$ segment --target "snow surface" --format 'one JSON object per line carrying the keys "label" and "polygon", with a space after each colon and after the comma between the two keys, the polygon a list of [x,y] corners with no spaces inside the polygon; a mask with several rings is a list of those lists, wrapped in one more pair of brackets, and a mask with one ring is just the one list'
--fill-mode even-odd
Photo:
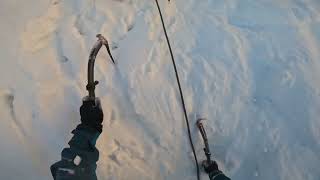
{"label": "snow surface", "polygon": [[[177,87],[169,54],[154,1],[150,0],[19,0],[0,0],[0,52],[1,58],[0,77],[0,179],[13,180],[50,180],[49,166],[60,158],[60,153],[71,137],[70,131],[80,122],[78,110],[82,99],[87,93],[85,89],[86,81],[87,59],[90,49],[96,40],[95,35],[100,32],[111,41],[113,55],[118,63],[116,67],[112,66],[104,49],[100,52],[96,66],[96,79],[100,81],[96,93],[101,98],[105,115],[104,131],[98,142],[101,156],[98,165],[98,176],[100,180],[155,179],[196,179],[196,173]],[[212,151],[221,168],[234,180],[319,180],[320,176],[320,77],[320,0],[171,0],[170,4],[164,0],[160,0],[181,78],[197,153],[200,159],[204,159],[203,146],[199,132],[194,125],[196,113],[207,118],[206,127]],[[209,179],[203,172],[202,179]]]}

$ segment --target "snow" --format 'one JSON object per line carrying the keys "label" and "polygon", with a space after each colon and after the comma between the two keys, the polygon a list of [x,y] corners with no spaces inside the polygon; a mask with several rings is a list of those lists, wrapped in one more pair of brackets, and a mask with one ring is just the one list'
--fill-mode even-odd
{"label": "snow", "polygon": [[[116,68],[112,65],[105,50],[101,50],[96,65],[96,79],[100,81],[96,93],[101,99],[105,116],[103,133],[98,141],[100,156],[97,173],[100,180],[131,179],[196,179],[196,172],[172,65],[154,1],[142,0],[137,1],[129,0],[52,0],[35,1],[1,0],[0,5],[1,44],[0,87],[0,179],[52,179],[48,167],[60,158],[60,153],[71,137],[70,131],[79,123],[78,109],[85,94],[87,60],[90,49],[96,40],[95,35],[100,32],[110,41],[117,64]],[[195,125],[197,114],[208,119],[205,123],[212,151],[222,170],[233,179],[286,180],[320,180],[320,119],[320,0],[243,0],[239,1],[229,0],[173,0],[169,3],[164,0],[160,0],[178,66],[190,119],[192,135],[199,158],[204,160],[203,145],[200,135]],[[204,172],[201,179],[209,179]]]}

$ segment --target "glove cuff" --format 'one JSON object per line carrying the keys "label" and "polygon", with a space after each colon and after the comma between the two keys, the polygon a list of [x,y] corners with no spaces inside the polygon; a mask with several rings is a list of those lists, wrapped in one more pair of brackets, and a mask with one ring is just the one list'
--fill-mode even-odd
{"label": "glove cuff", "polygon": [[214,170],[214,171],[209,172],[209,176],[211,180],[212,179],[221,174],[223,174],[222,171],[218,170]]}

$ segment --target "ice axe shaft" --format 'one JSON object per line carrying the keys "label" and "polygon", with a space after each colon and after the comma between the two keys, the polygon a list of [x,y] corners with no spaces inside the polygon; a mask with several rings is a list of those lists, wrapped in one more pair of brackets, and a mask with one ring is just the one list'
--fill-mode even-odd
{"label": "ice axe shaft", "polygon": [[198,119],[197,122],[197,126],[199,129],[204,142],[205,147],[204,150],[205,154],[207,158],[207,162],[210,163],[211,161],[211,156],[210,147],[209,147],[207,135],[203,125],[202,120],[205,120],[203,119]]}
{"label": "ice axe shaft", "polygon": [[112,56],[109,46],[108,41],[100,34],[99,33],[96,37],[98,38],[97,42],[94,45],[90,52],[88,64],[88,85],[87,83],[86,89],[87,89],[89,94],[88,96],[88,100],[95,100],[95,87],[99,82],[94,80],[94,66],[97,54],[103,45],[105,46],[111,59],[114,65],[115,63],[115,62]]}

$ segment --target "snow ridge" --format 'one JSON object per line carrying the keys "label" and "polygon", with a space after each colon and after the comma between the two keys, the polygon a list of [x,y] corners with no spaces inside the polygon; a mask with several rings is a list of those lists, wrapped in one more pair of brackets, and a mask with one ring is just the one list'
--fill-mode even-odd
{"label": "snow ridge", "polygon": [[[83,96],[87,93],[85,89],[88,52],[95,41],[95,34],[100,33],[109,39],[117,66],[112,65],[106,52],[102,51],[96,61],[96,79],[100,81],[96,94],[101,98],[105,116],[104,131],[99,140],[100,158],[97,171],[100,180],[131,179],[196,179],[196,173],[186,131],[180,100],[168,50],[154,2],[142,0],[75,0],[33,1],[1,0],[0,5],[0,38],[4,43],[0,44],[1,63],[0,68],[0,113],[1,117],[0,136],[0,150],[0,179],[52,179],[48,167],[60,158],[60,152],[70,138],[70,131],[80,122],[78,110]],[[190,0],[177,0],[169,2],[160,1],[178,66],[197,153],[200,159],[205,159],[200,135],[194,123],[196,114],[207,117],[206,126],[212,151],[222,170],[233,179],[281,180],[296,179],[318,180],[320,176],[319,166],[320,134],[320,84],[319,80],[320,64],[320,3],[316,0],[251,1],[213,0],[202,1]],[[203,173],[202,180],[208,177]]]}

